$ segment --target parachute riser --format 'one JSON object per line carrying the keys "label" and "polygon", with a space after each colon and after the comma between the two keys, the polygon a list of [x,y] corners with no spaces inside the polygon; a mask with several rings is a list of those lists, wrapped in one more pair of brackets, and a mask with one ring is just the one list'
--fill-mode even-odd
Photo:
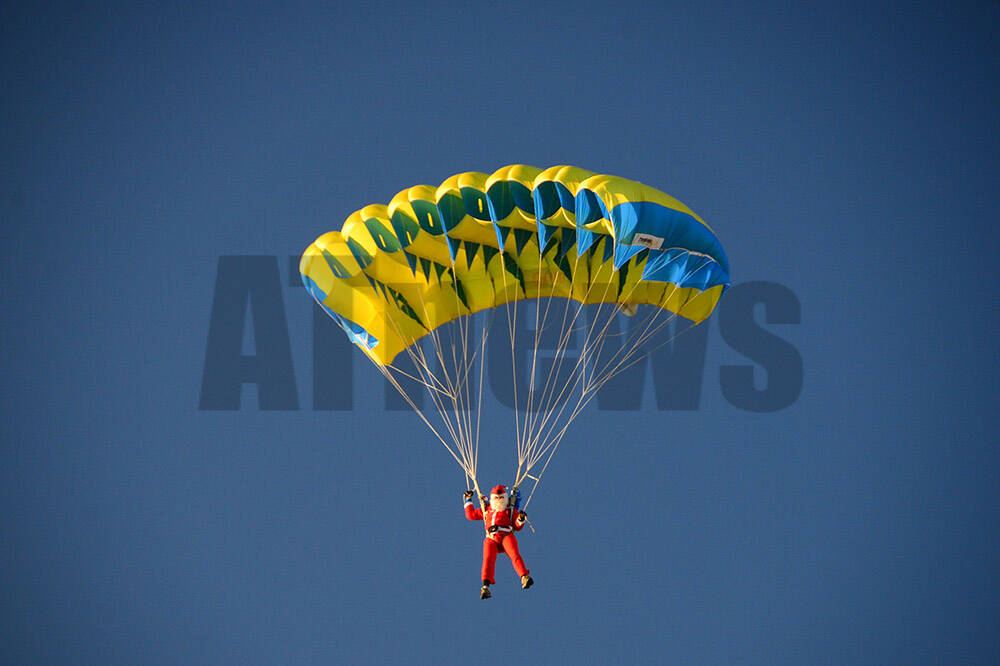
{"label": "parachute riser", "polygon": [[488,528],[486,513],[487,504],[482,500],[483,496],[479,488],[477,479],[474,475],[470,475],[476,495],[477,500],[479,503],[483,517],[484,527]]}
{"label": "parachute riser", "polygon": [[508,503],[508,506],[512,507],[515,510],[519,510],[521,502],[521,496],[518,485],[516,483],[512,489]]}

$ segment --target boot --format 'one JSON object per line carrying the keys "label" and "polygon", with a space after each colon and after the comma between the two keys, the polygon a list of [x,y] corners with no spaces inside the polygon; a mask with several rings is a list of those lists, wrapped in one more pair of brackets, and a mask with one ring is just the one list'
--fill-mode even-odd
{"label": "boot", "polygon": [[481,589],[481,599],[487,599],[491,597],[491,593],[488,585],[484,584]]}
{"label": "boot", "polygon": [[527,589],[533,585],[533,579],[527,574],[521,577],[521,583],[522,589]]}

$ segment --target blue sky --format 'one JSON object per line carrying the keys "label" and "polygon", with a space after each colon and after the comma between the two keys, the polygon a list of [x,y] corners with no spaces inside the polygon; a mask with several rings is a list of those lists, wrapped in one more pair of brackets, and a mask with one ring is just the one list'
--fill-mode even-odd
{"label": "blue sky", "polygon": [[[0,9],[0,214],[3,220],[2,405],[0,459],[1,655],[14,663],[468,663],[489,658],[546,663],[991,663],[1000,656],[998,617],[997,295],[998,56],[996,3],[717,3],[681,4],[329,5],[305,2],[151,6],[5,3]],[[648,182],[681,199],[712,225],[727,248],[735,283],[765,281],[787,286],[801,303],[801,324],[760,324],[792,344],[803,360],[803,388],[796,402],[778,411],[755,414],[730,403],[719,388],[722,365],[753,364],[725,342],[711,319],[698,411],[658,411],[648,385],[639,411],[590,410],[578,420],[531,504],[536,531],[520,540],[537,585],[525,593],[502,558],[493,600],[477,599],[481,528],[461,518],[462,472],[410,413],[386,409],[377,373],[356,353],[353,411],[312,409],[312,302],[280,274],[301,409],[262,411],[249,385],[239,411],[199,411],[198,402],[220,255],[292,256],[365,203],[385,202],[402,187],[512,163],[568,164]],[[514,447],[499,436],[483,446],[482,478],[507,476]],[[491,433],[509,428],[514,412],[494,402],[483,414]]]}

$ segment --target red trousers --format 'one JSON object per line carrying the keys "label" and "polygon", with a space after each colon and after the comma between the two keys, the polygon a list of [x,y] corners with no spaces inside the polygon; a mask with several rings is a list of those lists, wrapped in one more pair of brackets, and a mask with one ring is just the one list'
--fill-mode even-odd
{"label": "red trousers", "polygon": [[517,538],[511,533],[498,537],[498,542],[488,536],[484,541],[483,551],[482,580],[494,584],[495,561],[501,547],[511,560],[514,568],[519,576],[523,576],[529,573],[518,550]]}

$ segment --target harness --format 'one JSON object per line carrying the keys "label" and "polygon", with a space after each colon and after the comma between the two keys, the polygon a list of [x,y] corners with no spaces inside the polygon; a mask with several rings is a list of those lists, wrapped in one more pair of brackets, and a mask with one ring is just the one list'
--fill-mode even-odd
{"label": "harness", "polygon": [[[493,535],[499,532],[502,533],[513,533],[513,526],[503,526],[494,524],[488,527],[487,530],[488,534]],[[513,509],[509,508],[504,510],[504,511],[508,513],[509,521],[513,524],[514,518]],[[500,512],[495,512],[494,515]]]}

